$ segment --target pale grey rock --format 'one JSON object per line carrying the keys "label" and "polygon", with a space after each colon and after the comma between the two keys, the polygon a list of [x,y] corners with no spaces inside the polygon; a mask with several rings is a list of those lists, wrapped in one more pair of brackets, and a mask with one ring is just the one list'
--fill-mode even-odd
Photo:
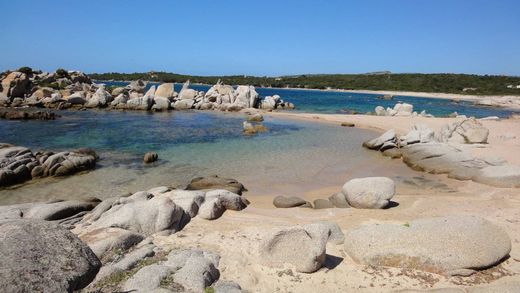
{"label": "pale grey rock", "polygon": [[273,230],[270,234],[265,235],[262,240],[259,247],[259,256],[264,265],[271,267],[282,267],[288,264],[294,267],[298,272],[307,273],[315,272],[323,266],[326,256],[326,244],[328,240],[330,231],[321,225],[314,225],[305,227],[299,226]]}
{"label": "pale grey rock", "polygon": [[488,136],[490,131],[482,125],[479,121],[473,118],[468,118],[470,119],[465,119],[459,122],[454,122],[453,124],[444,126],[441,130],[439,139],[443,142],[466,143],[470,144],[477,143],[487,143]]}
{"label": "pale grey rock", "polygon": [[435,132],[425,125],[421,124],[417,124],[412,127],[412,128],[410,132],[409,131],[407,135],[399,137],[400,143],[400,145],[403,146],[418,143],[427,143],[435,141]]}
{"label": "pale grey rock", "polygon": [[97,202],[88,202],[82,201],[72,200],[70,201],[63,201],[52,203],[48,203],[38,204],[27,210],[24,214],[24,218],[38,219],[47,221],[58,220],[66,218],[77,214],[84,211],[90,211],[96,206]]}
{"label": "pale grey rock", "polygon": [[215,190],[211,190],[205,193],[205,199],[208,200],[215,198],[219,200],[220,204],[226,209],[238,211],[245,209],[249,203],[245,198],[239,195],[224,189],[217,189]]}
{"label": "pale grey rock", "polygon": [[50,222],[31,220],[1,220],[0,225],[0,273],[0,285],[3,292],[71,292],[82,289],[92,281],[101,267],[101,263],[93,252],[71,232],[64,228]]}
{"label": "pale grey rock", "polygon": [[[82,105],[86,103],[87,103],[86,96],[84,92],[82,91],[78,91],[80,92],[76,92],[66,98],[65,100],[69,103],[73,105]],[[54,99],[51,101],[52,100],[47,101],[44,99],[43,101],[44,103],[49,102],[54,102],[59,101]]]}
{"label": "pale grey rock", "polygon": [[127,280],[123,286],[123,290],[130,292],[135,292],[146,293],[159,288],[162,280],[172,274],[175,271],[170,267],[159,264],[151,264],[153,265],[146,266],[141,269],[134,275],[129,279]]}
{"label": "pale grey rock", "polygon": [[386,132],[380,136],[376,138],[369,141],[363,143],[363,146],[369,149],[372,149],[377,150],[386,142],[391,141],[393,142],[397,140],[395,131],[392,129]]}
{"label": "pale grey rock", "polygon": [[[394,106],[393,110],[395,111],[395,116],[411,116],[413,112],[413,105],[405,103],[398,103]],[[392,116],[394,116],[393,114]]]}
{"label": "pale grey rock", "polygon": [[252,108],[256,106],[258,102],[259,95],[258,94],[253,86],[238,86],[235,91],[236,98],[234,102],[232,103],[238,105],[244,108]]}
{"label": "pale grey rock", "polygon": [[511,250],[511,241],[508,235],[501,229],[487,220],[472,216],[448,216],[450,217],[431,218],[415,220],[403,225],[395,224],[389,224],[369,225],[347,232],[345,236],[345,250],[354,261],[361,264],[377,266],[389,266],[422,270],[436,273],[445,274],[451,271],[463,269],[482,269],[495,265],[508,255]]}
{"label": "pale grey rock", "polygon": [[156,96],[154,98],[154,103],[152,107],[152,110],[158,111],[162,111],[170,109],[170,105],[171,103],[169,99],[167,98]]}
{"label": "pale grey rock", "polygon": [[109,227],[109,228],[94,229],[80,235],[81,240],[88,244],[97,257],[101,258],[108,252],[116,250],[126,250],[141,242],[145,237],[141,234],[133,232],[120,228]]}
{"label": "pale grey rock", "polygon": [[123,93],[120,93],[120,94],[116,96],[112,102],[109,104],[112,106],[116,106],[120,104],[126,104],[129,98],[127,94]]}
{"label": "pale grey rock", "polygon": [[173,83],[163,83],[157,87],[157,90],[155,91],[155,95],[156,99],[158,97],[168,100],[173,98],[175,94],[174,85]]}
{"label": "pale grey rock", "polygon": [[99,219],[91,224],[90,228],[102,228],[117,227],[148,236],[156,233],[167,234],[174,233],[182,229],[189,220],[189,216],[169,198],[164,196],[160,196],[154,197],[152,194],[151,198],[141,199],[134,200],[130,198],[119,204],[113,205],[110,209],[103,213]]}
{"label": "pale grey rock", "polygon": [[196,249],[189,250],[179,250],[171,252],[168,256],[168,259],[165,264],[176,270],[173,276],[173,281],[181,285],[186,289],[197,292],[201,292],[215,282],[221,276],[218,268],[220,257],[216,254],[209,252]]}
{"label": "pale grey rock", "polygon": [[130,91],[136,92],[139,93],[144,93],[145,90],[147,85],[147,82],[140,80],[135,80],[137,81],[132,81],[126,88]]}
{"label": "pale grey rock", "polygon": [[180,99],[182,100],[177,100],[177,101],[173,103],[172,107],[177,110],[193,109],[192,108],[195,102],[193,99]]}
{"label": "pale grey rock", "polygon": [[395,195],[395,183],[390,178],[384,177],[368,177],[366,178],[358,178],[350,180],[343,186],[342,191],[349,205],[355,208],[374,209],[380,209],[386,207],[389,203],[390,199]]}
{"label": "pale grey rock", "polygon": [[179,206],[192,218],[196,216],[199,212],[199,208],[205,200],[205,192],[201,191],[174,190],[173,190],[161,195],[167,197],[171,199],[175,204]]}
{"label": "pale grey rock", "polygon": [[478,170],[472,178],[476,182],[483,183],[489,185],[499,187],[503,187],[516,188],[520,187],[520,166],[508,165],[502,165],[500,166],[488,166]]}
{"label": "pale grey rock", "polygon": [[375,111],[376,115],[379,116],[386,116],[387,114],[387,113],[384,107],[380,106],[377,106],[374,111]]}
{"label": "pale grey rock", "polygon": [[146,258],[151,257],[155,255],[154,249],[155,245],[151,244],[147,244],[140,247],[136,248],[132,251],[124,255],[122,259],[114,263],[107,264],[102,267],[96,277],[96,280],[101,280],[106,277],[118,272],[128,271],[133,268],[141,261]]}
{"label": "pale grey rock", "polygon": [[240,285],[232,281],[219,280],[213,284],[212,287],[214,288],[215,292],[216,293],[243,293],[242,289]]}
{"label": "pale grey rock", "polygon": [[221,217],[225,210],[226,210],[221,201],[217,198],[213,198],[209,199],[206,199],[199,208],[198,212],[198,216],[204,219],[209,220],[213,220],[218,218]]}
{"label": "pale grey rock", "polygon": [[96,91],[90,98],[85,105],[87,107],[92,108],[99,107],[103,107],[112,102],[112,95],[103,88],[105,87],[101,87],[96,90]]}
{"label": "pale grey rock", "polygon": [[336,223],[325,221],[321,221],[315,223],[309,224],[304,226],[305,229],[310,230],[316,230],[314,231],[322,230],[326,231],[328,237],[327,241],[337,245],[342,244],[344,243],[345,237],[345,236],[341,229]]}

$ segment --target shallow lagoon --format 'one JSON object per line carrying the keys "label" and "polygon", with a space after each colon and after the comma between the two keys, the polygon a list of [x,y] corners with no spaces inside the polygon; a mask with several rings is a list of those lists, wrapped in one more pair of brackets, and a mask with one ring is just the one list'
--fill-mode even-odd
{"label": "shallow lagoon", "polygon": [[[94,197],[102,198],[127,192],[142,190],[161,185],[182,186],[194,177],[213,174],[235,178],[244,183],[252,195],[281,193],[295,195],[326,186],[340,186],[351,176],[393,175],[396,167],[408,174],[414,173],[397,161],[383,160],[378,153],[361,148],[362,141],[375,137],[376,133],[371,131],[309,122],[267,118],[264,124],[268,127],[269,131],[253,137],[242,136],[242,124],[245,114],[192,111],[174,111],[162,113],[95,111],[60,111],[61,117],[54,121],[0,121],[0,141],[30,147],[33,151],[42,149],[57,150],[91,147],[97,151],[101,158],[96,169],[91,172],[60,179],[50,178],[36,180],[15,188],[0,190],[0,204],[58,199]],[[157,151],[160,159],[156,164],[146,165],[142,163],[142,156],[149,151]]]}

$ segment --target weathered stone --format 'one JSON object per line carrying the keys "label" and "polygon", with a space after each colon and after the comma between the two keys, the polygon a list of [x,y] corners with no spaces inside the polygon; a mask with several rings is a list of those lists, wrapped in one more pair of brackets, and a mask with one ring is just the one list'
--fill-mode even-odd
{"label": "weathered stone", "polygon": [[182,229],[189,220],[189,216],[186,215],[183,209],[176,205],[170,198],[162,196],[146,196],[140,197],[140,193],[136,193],[130,197],[121,199],[119,204],[115,204],[108,210],[102,214],[100,218],[91,225],[92,228],[100,228],[117,227],[148,236],[156,233],[169,234],[174,233]]}
{"label": "weathered stone", "polygon": [[49,222],[30,220],[2,220],[0,224],[0,279],[0,285],[3,292],[72,292],[83,288],[93,280],[102,265],[94,253],[71,232],[55,224]]}
{"label": "weathered stone", "polygon": [[316,271],[322,267],[325,261],[326,244],[329,236],[329,230],[318,224],[313,226],[303,227],[299,226],[275,230],[270,234],[265,236],[261,242],[259,250],[261,261],[266,265],[272,267],[282,267],[286,264],[293,265],[298,272],[307,273],[311,273]]}
{"label": "weathered stone", "polygon": [[163,83],[157,87],[157,89],[155,92],[155,97],[159,97],[167,99],[167,100],[173,98],[175,94],[174,85],[173,83]]}
{"label": "weathered stone", "polygon": [[209,176],[203,177],[198,177],[191,180],[191,181],[186,188],[188,190],[193,190],[216,189],[224,189],[237,194],[241,195],[242,191],[246,191],[245,187],[241,183],[234,179],[224,178],[219,177],[216,175]]}
{"label": "weathered stone", "polygon": [[396,136],[395,131],[392,129],[383,134],[379,137],[369,141],[363,143],[363,146],[369,149],[374,149],[378,150],[385,142],[392,141],[396,141]]}
{"label": "weathered stone", "polygon": [[395,183],[390,178],[382,177],[368,177],[366,178],[358,178],[350,180],[343,186],[342,191],[346,198],[346,199],[350,206],[357,208],[374,209],[378,209],[386,207],[389,203],[390,199],[395,195]]}
{"label": "weathered stone", "polygon": [[451,271],[463,269],[482,269],[495,265],[508,255],[511,250],[511,241],[508,235],[501,229],[487,220],[472,216],[449,216],[451,217],[433,218],[415,220],[403,225],[391,224],[368,225],[348,232],[345,236],[345,250],[356,262],[368,265],[379,266],[387,266],[417,269],[436,273],[447,274]]}
{"label": "weathered stone", "polygon": [[80,239],[86,243],[99,258],[101,258],[108,252],[116,250],[122,251],[126,250],[140,242],[144,239],[143,235],[120,228],[114,228],[110,227],[108,228],[104,228],[91,230],[84,234],[80,235]]}

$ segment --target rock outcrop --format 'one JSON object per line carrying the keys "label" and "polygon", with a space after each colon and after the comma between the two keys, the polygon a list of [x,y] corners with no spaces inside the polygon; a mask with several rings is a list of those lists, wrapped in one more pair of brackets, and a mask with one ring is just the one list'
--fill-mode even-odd
{"label": "rock outcrop", "polygon": [[458,272],[462,270],[469,271],[487,268],[498,263],[508,255],[511,250],[511,241],[508,235],[501,229],[487,220],[472,216],[451,216],[449,217],[421,219],[402,224],[387,224],[369,225],[347,232],[345,236],[345,250],[354,261],[362,264],[376,266],[386,266],[417,269],[442,274],[449,274]]}
{"label": "rock outcrop", "polygon": [[240,85],[235,88],[219,81],[205,93],[190,88],[190,81],[186,82],[179,93],[175,92],[173,83],[164,83],[157,86],[148,87],[148,82],[140,80],[130,82],[126,87],[117,87],[107,91],[103,84],[95,84],[83,72],[59,70],[55,73],[35,72],[9,72],[1,77],[0,107],[32,106],[61,109],[72,108],[110,108],[126,110],[144,110],[165,111],[173,109],[180,110],[186,110],[190,109],[228,111],[236,112],[247,108],[261,108],[266,110],[283,109],[294,109],[294,104],[283,101],[278,95],[265,97],[263,101],[253,86]]}
{"label": "rock outcrop", "polygon": [[489,131],[478,122],[471,119],[464,120],[444,127],[439,137],[425,125],[415,125],[408,134],[398,137],[393,130],[389,130],[379,137],[363,143],[364,147],[383,152],[383,155],[395,158],[402,158],[404,163],[415,170],[438,174],[448,174],[448,177],[460,180],[470,180],[498,187],[520,187],[520,166],[509,165],[503,161],[475,157],[465,150],[463,144],[484,143],[487,139]]}
{"label": "rock outcrop", "polygon": [[95,152],[91,151],[80,150],[72,152],[62,152],[58,153],[46,152],[42,152],[32,153],[30,149],[23,147],[14,146],[7,144],[0,143],[0,187],[12,185],[24,182],[33,178],[51,176],[62,176],[71,175],[79,172],[94,169],[97,158]]}
{"label": "rock outcrop", "polygon": [[8,220],[0,220],[0,275],[0,285],[3,292],[71,292],[79,290],[88,285],[95,277],[102,264],[91,249],[82,242],[71,232],[53,223],[41,221],[20,219],[16,220],[10,219]]}

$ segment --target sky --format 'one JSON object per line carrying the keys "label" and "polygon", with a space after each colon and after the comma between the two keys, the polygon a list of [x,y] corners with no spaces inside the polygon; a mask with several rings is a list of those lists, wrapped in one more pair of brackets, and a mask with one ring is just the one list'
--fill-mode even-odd
{"label": "sky", "polygon": [[520,75],[520,0],[361,0],[357,1],[337,0],[320,1],[300,0],[219,0],[149,1],[115,0],[104,1],[38,0],[0,0],[1,21],[0,30],[0,70],[14,69],[24,66],[50,71],[60,68],[80,70],[90,73],[164,71],[195,75],[226,75],[237,74],[265,76],[318,73],[361,73],[379,71],[389,71],[399,73],[458,73]]}

